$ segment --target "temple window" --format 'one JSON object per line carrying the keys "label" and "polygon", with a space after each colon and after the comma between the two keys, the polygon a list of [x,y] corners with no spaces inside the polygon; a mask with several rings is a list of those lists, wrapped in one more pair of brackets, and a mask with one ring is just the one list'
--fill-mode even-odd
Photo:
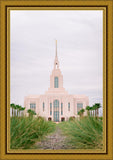
{"label": "temple window", "polygon": [[43,113],[45,109],[45,103],[43,101]]}
{"label": "temple window", "polygon": [[59,87],[58,78],[59,77],[55,77],[54,80],[54,88],[58,88]]}
{"label": "temple window", "polygon": [[52,103],[50,103],[50,115],[52,115]]}
{"label": "temple window", "polygon": [[83,103],[77,103],[77,114],[83,107]]}
{"label": "temple window", "polygon": [[30,103],[30,109],[34,111],[36,111],[36,104],[34,103]]}
{"label": "temple window", "polygon": [[63,103],[61,103],[61,115],[63,115]]}
{"label": "temple window", "polygon": [[70,101],[68,104],[68,111],[70,111]]}

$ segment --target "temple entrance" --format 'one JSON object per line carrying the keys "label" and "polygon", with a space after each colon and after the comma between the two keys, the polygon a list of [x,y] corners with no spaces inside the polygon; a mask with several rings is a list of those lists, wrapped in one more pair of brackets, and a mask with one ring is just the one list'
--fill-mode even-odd
{"label": "temple entrance", "polygon": [[59,122],[59,102],[60,101],[56,100],[54,102],[54,116],[53,114],[54,118],[54,122]]}
{"label": "temple entrance", "polygon": [[62,116],[61,121],[65,121],[65,118],[63,117]]}
{"label": "temple entrance", "polygon": [[50,116],[48,119],[48,121],[51,121],[52,120]]}

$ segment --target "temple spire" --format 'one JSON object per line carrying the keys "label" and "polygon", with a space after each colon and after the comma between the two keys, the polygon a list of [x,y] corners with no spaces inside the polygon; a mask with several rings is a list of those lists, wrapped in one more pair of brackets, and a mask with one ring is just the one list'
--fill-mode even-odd
{"label": "temple spire", "polygon": [[56,52],[54,64],[54,69],[59,69],[59,64],[57,54],[57,39],[56,41]]}
{"label": "temple spire", "polygon": [[57,56],[57,39],[56,41],[56,58]]}

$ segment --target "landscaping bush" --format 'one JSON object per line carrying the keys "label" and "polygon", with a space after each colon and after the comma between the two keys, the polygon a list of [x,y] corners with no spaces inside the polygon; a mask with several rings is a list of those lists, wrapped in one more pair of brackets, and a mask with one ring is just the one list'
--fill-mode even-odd
{"label": "landscaping bush", "polygon": [[75,148],[76,149],[102,149],[103,145],[103,126],[102,121],[97,119],[98,118],[90,117],[87,117],[83,118],[79,120],[64,122],[60,124],[59,125],[59,126],[64,132],[69,138],[70,136],[70,142]]}
{"label": "landscaping bush", "polygon": [[32,119],[28,117],[11,117],[10,128],[10,148],[13,149],[18,149],[22,148],[23,149],[27,149],[31,147],[31,145],[32,145],[37,141],[43,136],[55,130],[55,123],[46,121],[41,117],[42,118],[32,118]]}
{"label": "landscaping bush", "polygon": [[103,117],[99,117],[100,120],[103,120]]}
{"label": "landscaping bush", "polygon": [[75,117],[73,116],[69,118],[69,121],[71,121],[75,120]]}

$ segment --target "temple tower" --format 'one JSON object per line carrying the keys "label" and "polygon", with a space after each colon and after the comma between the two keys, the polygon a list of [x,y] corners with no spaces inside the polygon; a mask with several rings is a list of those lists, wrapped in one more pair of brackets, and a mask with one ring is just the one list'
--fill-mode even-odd
{"label": "temple tower", "polygon": [[63,93],[67,94],[67,90],[66,92],[65,89],[63,87],[63,76],[60,70],[59,65],[58,57],[57,52],[57,39],[56,41],[56,50],[54,63],[54,67],[51,75],[50,76],[50,87],[46,93],[46,94],[55,93]]}

